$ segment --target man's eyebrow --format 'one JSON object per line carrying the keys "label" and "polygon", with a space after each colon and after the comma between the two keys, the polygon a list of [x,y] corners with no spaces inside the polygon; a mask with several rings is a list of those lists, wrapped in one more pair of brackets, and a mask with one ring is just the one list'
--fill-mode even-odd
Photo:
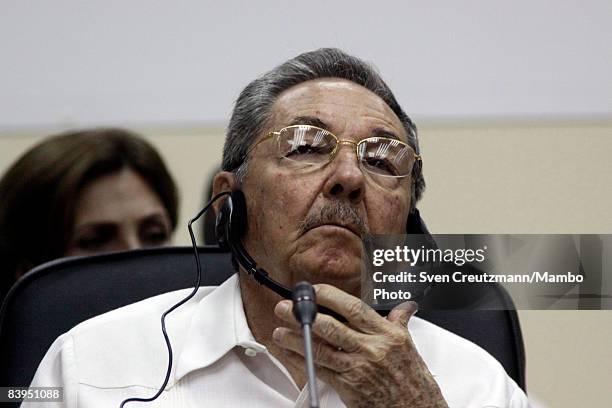
{"label": "man's eyebrow", "polygon": [[[323,121],[319,118],[314,116],[297,116],[290,122],[290,126],[295,125],[309,125],[318,127],[326,130],[330,130],[328,125]],[[383,137],[398,140],[404,142],[406,142],[395,133],[384,128],[374,128],[371,133],[371,137]]]}
{"label": "man's eyebrow", "polygon": [[315,126],[326,130],[330,130],[327,124],[323,121],[317,117],[313,116],[300,116],[296,117],[291,121],[290,126],[295,125],[306,125]]}

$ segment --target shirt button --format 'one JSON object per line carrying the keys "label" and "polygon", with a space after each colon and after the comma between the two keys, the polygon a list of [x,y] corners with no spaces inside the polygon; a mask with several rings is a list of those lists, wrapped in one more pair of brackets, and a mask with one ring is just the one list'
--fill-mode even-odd
{"label": "shirt button", "polygon": [[251,348],[246,348],[244,352],[248,357],[255,357],[257,355],[257,351],[255,349]]}

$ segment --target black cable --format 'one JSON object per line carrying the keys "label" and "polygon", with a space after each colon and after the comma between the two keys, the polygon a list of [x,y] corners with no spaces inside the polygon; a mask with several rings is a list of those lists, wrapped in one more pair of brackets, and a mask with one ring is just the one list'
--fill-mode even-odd
{"label": "black cable", "polygon": [[128,398],[121,402],[120,408],[123,408],[126,403],[131,402],[152,402],[160,396],[167,385],[170,377],[173,359],[173,355],[172,348],[169,337],[166,330],[165,319],[167,315],[194,297],[198,290],[200,285],[202,273],[201,268],[201,264],[197,247],[196,239],[191,225],[200,218],[210,207],[216,200],[225,195],[229,195],[230,191],[225,191],[214,196],[202,210],[193,218],[188,223],[188,229],[193,247],[197,270],[197,279],[194,287],[190,294],[174,305],[162,314],[161,321],[162,332],[165,340],[168,351],[168,365],[163,383],[154,396],[147,398]]}

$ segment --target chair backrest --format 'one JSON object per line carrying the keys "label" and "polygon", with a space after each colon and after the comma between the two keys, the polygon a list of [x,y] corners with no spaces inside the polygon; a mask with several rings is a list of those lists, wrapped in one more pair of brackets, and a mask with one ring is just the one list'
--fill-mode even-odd
{"label": "chair backrest", "polygon": [[[86,319],[158,294],[194,286],[196,278],[196,271],[192,248],[186,247],[147,249],[85,257],[61,259],[44,264],[27,273],[11,290],[4,301],[0,315],[0,386],[28,386],[47,349],[57,337]],[[419,316],[474,342],[484,348],[501,362],[510,376],[524,389],[524,354],[522,338],[516,312],[509,310],[481,311],[443,311],[419,312]],[[219,285],[233,273],[230,256],[216,247],[199,248],[203,272],[201,286]]]}

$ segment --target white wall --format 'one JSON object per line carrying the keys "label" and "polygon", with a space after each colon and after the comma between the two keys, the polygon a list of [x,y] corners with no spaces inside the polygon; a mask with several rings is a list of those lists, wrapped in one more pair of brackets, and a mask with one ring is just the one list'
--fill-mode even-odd
{"label": "white wall", "polygon": [[313,0],[306,2],[260,0],[251,2],[186,0],[180,1],[121,0],[93,1],[61,0],[39,1],[1,0],[0,11],[0,129],[27,126],[61,126],[112,123],[152,124],[196,122],[221,123],[228,118],[232,103],[241,88],[256,75],[298,53],[323,46],[338,46],[376,63],[407,110],[418,119],[428,117],[612,115],[612,3],[608,0],[531,0],[503,1],[473,0],[424,2],[415,0],[378,2]]}

